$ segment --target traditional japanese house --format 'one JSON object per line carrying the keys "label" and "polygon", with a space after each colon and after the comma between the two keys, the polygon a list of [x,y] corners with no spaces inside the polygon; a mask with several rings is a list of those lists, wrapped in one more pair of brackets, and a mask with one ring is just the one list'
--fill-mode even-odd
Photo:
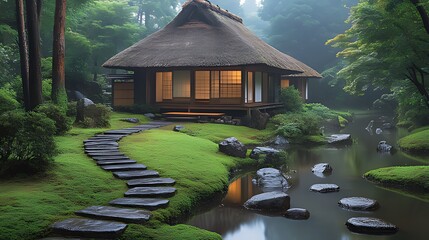
{"label": "traditional japanese house", "polygon": [[277,50],[260,39],[244,26],[241,18],[204,0],[189,0],[184,4],[180,13],[165,27],[140,41],[109,59],[102,65],[107,68],[127,70],[133,74],[111,74],[113,93],[113,106],[127,106],[135,104],[147,104],[158,108],[163,111],[206,112],[244,111],[249,112],[254,109],[266,109],[279,107],[279,95],[281,87],[291,84],[296,84],[298,89],[306,89],[307,77],[321,77],[318,73],[303,63]]}

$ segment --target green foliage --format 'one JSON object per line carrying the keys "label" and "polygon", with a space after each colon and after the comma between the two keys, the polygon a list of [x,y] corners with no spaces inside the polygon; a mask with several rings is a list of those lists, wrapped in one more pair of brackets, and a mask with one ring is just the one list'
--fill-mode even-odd
{"label": "green foliage", "polygon": [[67,110],[66,113],[67,117],[74,118],[72,119],[76,118],[77,110],[77,102],[73,101],[75,102],[68,102],[67,106]]}
{"label": "green foliage", "polygon": [[276,126],[276,133],[286,138],[290,139],[294,139],[301,138],[305,136],[316,135],[320,134],[320,129],[322,121],[321,117],[311,112],[305,112],[296,112],[283,114],[279,114],[273,117],[271,120]]}
{"label": "green foliage", "polygon": [[5,112],[8,111],[13,110],[19,107],[19,104],[14,95],[15,95],[13,91],[4,88],[0,88],[0,114]]}
{"label": "green foliage", "polygon": [[383,185],[396,188],[422,191],[427,192],[429,189],[429,166],[407,166],[405,167],[391,167],[376,169],[365,173],[364,177],[372,181],[383,184]]}
{"label": "green foliage", "polygon": [[2,87],[6,85],[11,79],[14,79],[17,74],[19,67],[19,57],[18,52],[15,46],[16,45],[4,45],[4,44],[0,42],[0,87]]}
{"label": "green foliage", "polygon": [[53,100],[51,98],[52,82],[52,79],[45,79],[43,80],[42,81],[42,96],[44,101],[49,101]]}
{"label": "green foliage", "polygon": [[337,118],[338,114],[327,107],[319,103],[312,103],[308,104],[304,104],[304,111],[309,112],[311,112],[316,115],[323,119],[333,119]]}
{"label": "green foliage", "polygon": [[304,102],[301,96],[299,91],[293,86],[289,86],[291,87],[281,89],[281,93],[280,96],[280,100],[283,104],[286,111],[298,111],[302,110],[302,109]]}
{"label": "green foliage", "polygon": [[58,135],[62,135],[64,134],[71,129],[71,120],[67,117],[66,113],[66,109],[62,109],[58,106],[54,104],[50,103],[47,103],[40,105],[34,110],[37,112],[45,114],[46,116],[55,122],[55,127],[56,129],[55,134]]}
{"label": "green foliage", "polygon": [[43,114],[34,112],[30,112],[26,113],[20,110],[5,112],[0,117],[0,145],[2,150],[0,153],[0,175],[14,175],[18,173],[26,173],[31,174],[37,172],[45,171],[49,165],[55,153],[56,148],[53,136],[55,132],[55,127],[54,122]]}
{"label": "green foliage", "polygon": [[44,58],[41,58],[41,63],[42,79],[52,79],[52,57],[48,57]]}
{"label": "green foliage", "polygon": [[88,128],[102,128],[109,127],[110,125],[109,121],[111,112],[110,108],[102,104],[94,104],[84,108],[84,114],[85,118],[83,123],[81,123],[83,127]]}
{"label": "green foliage", "polygon": [[426,130],[419,131],[411,134],[405,137],[400,139],[398,143],[400,148],[405,151],[413,153],[425,153],[429,152],[429,129],[424,129]]}

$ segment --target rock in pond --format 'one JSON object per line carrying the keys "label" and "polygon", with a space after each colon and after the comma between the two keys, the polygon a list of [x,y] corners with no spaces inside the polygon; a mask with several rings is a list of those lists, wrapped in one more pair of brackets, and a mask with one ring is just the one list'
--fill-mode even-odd
{"label": "rock in pond", "polygon": [[285,145],[289,144],[289,141],[285,138],[282,136],[278,135],[272,140],[272,144],[275,145]]}
{"label": "rock in pond", "polygon": [[260,186],[261,187],[263,192],[280,191],[282,191],[290,187],[287,181],[287,180],[279,170],[272,168],[262,168],[257,171],[257,175],[255,180],[256,184]]}
{"label": "rock in pond", "polygon": [[333,169],[332,168],[328,163],[320,163],[313,166],[312,171],[316,176],[321,177],[325,177],[325,175],[329,175],[331,174]]}
{"label": "rock in pond", "polygon": [[240,142],[234,137],[230,137],[219,143],[219,150],[224,153],[230,156],[245,158],[246,156],[247,149],[244,144],[243,144]]}
{"label": "rock in pond", "polygon": [[378,235],[387,234],[393,234],[397,232],[398,231],[398,227],[396,225],[386,222],[383,220],[377,218],[365,217],[354,217],[347,220],[346,225],[350,231],[359,233],[372,234],[380,234]]}
{"label": "rock in pond", "polygon": [[327,137],[328,144],[351,144],[352,142],[351,134],[334,134]]}
{"label": "rock in pond", "polygon": [[344,198],[339,201],[338,204],[341,207],[347,209],[361,211],[371,211],[376,210],[379,206],[379,205],[377,201],[372,199],[361,197],[347,197],[349,198]]}
{"label": "rock in pond", "polygon": [[390,145],[385,142],[387,141],[380,141],[378,145],[377,146],[377,151],[380,152],[388,153],[392,151],[393,149],[394,148]]}
{"label": "rock in pond", "polygon": [[248,209],[257,210],[281,210],[288,209],[290,206],[290,198],[288,194],[281,192],[275,191],[277,192],[269,192],[256,195],[251,198],[244,203],[244,207]]}
{"label": "rock in pond", "polygon": [[280,153],[280,151],[276,149],[268,147],[257,147],[253,149],[250,154],[250,158],[254,159],[258,159],[261,157],[265,157],[265,159],[268,159],[274,156],[279,153]]}
{"label": "rock in pond", "polygon": [[291,208],[287,210],[284,216],[287,218],[297,220],[305,220],[309,218],[310,216],[310,214],[308,210],[307,209],[299,208]]}
{"label": "rock in pond", "polygon": [[340,188],[335,184],[315,184],[310,187],[311,192],[312,191],[314,191],[322,193],[334,192],[338,192]]}
{"label": "rock in pond", "polygon": [[176,125],[173,129],[173,131],[179,132],[185,129],[186,128],[182,125]]}

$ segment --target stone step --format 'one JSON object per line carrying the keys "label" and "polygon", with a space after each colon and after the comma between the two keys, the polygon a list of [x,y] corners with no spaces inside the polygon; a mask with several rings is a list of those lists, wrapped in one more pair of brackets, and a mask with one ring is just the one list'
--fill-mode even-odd
{"label": "stone step", "polygon": [[117,149],[107,149],[91,150],[85,150],[85,153],[117,153],[119,152],[119,148],[115,148]]}
{"label": "stone step", "polygon": [[151,216],[151,212],[144,210],[139,210],[133,209],[121,208],[106,206],[92,206],[85,209],[81,210],[75,212],[76,214],[81,216],[94,218],[101,219],[112,220],[130,223],[143,223],[149,220]]}
{"label": "stone step", "polygon": [[141,164],[137,164],[133,163],[135,164],[122,164],[104,165],[100,167],[103,169],[109,171],[120,171],[137,170],[146,170],[147,168],[145,165]]}
{"label": "stone step", "polygon": [[176,188],[170,187],[136,187],[128,190],[124,195],[126,197],[169,197],[173,196],[176,192]]}
{"label": "stone step", "polygon": [[116,152],[111,153],[99,152],[87,153],[87,155],[92,157],[99,156],[125,156],[124,154],[118,151]]}
{"label": "stone step", "polygon": [[129,157],[125,156],[96,156],[92,157],[92,158],[97,161],[104,160],[129,160]]}
{"label": "stone step", "polygon": [[109,142],[113,141],[115,142],[119,141],[119,139],[113,138],[104,138],[98,139],[90,138],[85,140],[82,142],[87,143],[92,143],[107,142],[105,141]]}
{"label": "stone step", "polygon": [[110,131],[106,131],[105,134],[115,134],[124,135],[128,135],[139,132],[141,130],[108,130]]}
{"label": "stone step", "polygon": [[109,146],[94,146],[84,147],[85,151],[103,151],[101,150],[112,151],[117,150],[120,148],[117,146],[113,146],[107,145]]}
{"label": "stone step", "polygon": [[106,138],[110,137],[115,138],[122,138],[128,135],[113,134],[96,134],[98,135],[94,135],[94,137],[101,138],[105,137]]}
{"label": "stone step", "polygon": [[93,238],[116,238],[122,235],[126,228],[127,228],[127,224],[117,222],[109,221],[75,218],[71,218],[63,221],[57,222],[50,226],[53,232],[59,234],[67,236],[73,236]]}
{"label": "stone step", "polygon": [[119,144],[115,141],[103,141],[101,142],[92,142],[84,143],[85,148],[86,147],[93,146],[119,146]]}
{"label": "stone step", "polygon": [[127,183],[128,187],[137,187],[154,186],[169,185],[173,185],[175,184],[175,180],[171,178],[146,178],[142,179],[137,179],[129,180]]}
{"label": "stone step", "polygon": [[104,166],[102,165],[106,165],[123,164],[129,164],[136,163],[136,161],[134,160],[128,159],[130,160],[105,160],[97,161],[97,165]]}
{"label": "stone step", "polygon": [[338,185],[334,184],[313,184],[310,188],[311,191],[319,192],[322,193],[337,192],[341,189],[340,188]]}
{"label": "stone step", "polygon": [[113,175],[118,178],[120,179],[124,179],[125,180],[138,178],[153,177],[159,177],[159,173],[157,171],[149,170],[141,170],[137,171],[123,171],[113,172]]}
{"label": "stone step", "polygon": [[167,207],[169,203],[169,200],[165,199],[157,198],[130,198],[124,197],[126,198],[120,198],[110,201],[109,204],[117,206],[135,207],[139,208],[143,208],[151,210],[155,210],[155,209]]}

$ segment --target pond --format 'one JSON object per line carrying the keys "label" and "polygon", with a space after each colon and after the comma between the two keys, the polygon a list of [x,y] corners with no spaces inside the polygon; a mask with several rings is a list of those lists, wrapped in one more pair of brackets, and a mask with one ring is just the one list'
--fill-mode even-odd
{"label": "pond", "polygon": [[[251,182],[255,172],[244,175],[230,184],[227,195],[221,202],[214,203],[215,207],[192,217],[187,224],[219,233],[225,240],[253,240],[300,239],[339,239],[343,240],[360,239],[428,239],[429,229],[427,221],[429,214],[429,203],[412,196],[408,196],[382,188],[362,178],[363,173],[376,168],[399,165],[418,165],[427,164],[408,157],[400,151],[393,155],[377,153],[376,148],[379,141],[385,140],[392,145],[396,145],[397,140],[405,134],[399,130],[385,130],[380,134],[375,134],[375,129],[382,124],[377,115],[369,114],[356,115],[354,122],[340,132],[345,133],[351,133],[355,141],[351,146],[338,148],[327,146],[309,148],[294,146],[287,149],[290,158],[289,169],[293,170],[291,182],[291,187],[287,192],[291,198],[291,207],[307,208],[311,214],[309,219],[300,221],[287,219],[281,216],[268,216],[247,210],[242,207],[243,202],[262,191]],[[358,216],[376,217],[395,224],[399,227],[399,232],[393,235],[378,236],[370,235],[362,235],[350,232],[344,224],[349,218]],[[337,203],[342,197],[359,196],[378,200],[381,207],[373,212],[364,212],[348,211],[338,207]],[[322,194],[309,191],[309,187],[316,183],[334,183],[340,186],[340,192]],[[312,165],[326,161],[334,169],[332,175],[322,178],[318,177],[311,172]],[[374,120],[374,133],[370,133],[364,129],[370,120]]]}

